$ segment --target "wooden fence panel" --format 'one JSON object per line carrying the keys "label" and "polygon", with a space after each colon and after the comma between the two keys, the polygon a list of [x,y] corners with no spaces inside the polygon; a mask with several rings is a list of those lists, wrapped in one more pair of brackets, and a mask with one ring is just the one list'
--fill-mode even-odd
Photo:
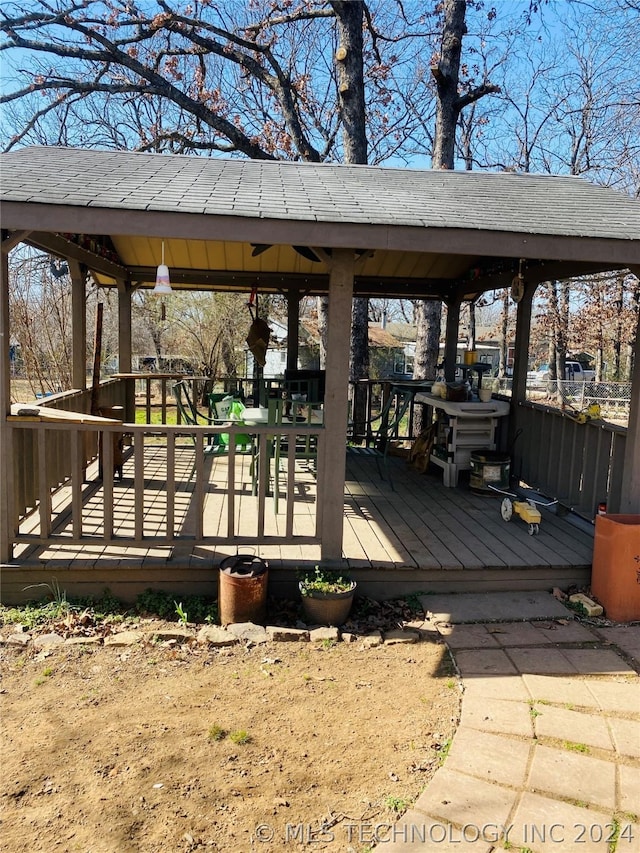
{"label": "wooden fence panel", "polygon": [[522,431],[513,448],[513,471],[524,482],[547,496],[568,504],[579,514],[588,519],[593,519],[599,502],[607,500],[612,507],[619,493],[622,471],[626,429],[603,422],[595,421],[581,423],[561,411],[537,404],[524,403],[519,405],[515,414],[517,429]]}

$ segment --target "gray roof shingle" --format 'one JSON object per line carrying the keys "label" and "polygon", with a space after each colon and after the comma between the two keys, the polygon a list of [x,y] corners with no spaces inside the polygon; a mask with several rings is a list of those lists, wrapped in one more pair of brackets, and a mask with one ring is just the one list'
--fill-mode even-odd
{"label": "gray roof shingle", "polygon": [[640,240],[640,204],[623,194],[576,177],[509,173],[421,170],[345,165],[221,159],[188,156],[46,147],[21,149],[1,156],[2,175],[0,197],[4,201],[225,215],[269,219],[467,229],[632,240]]}

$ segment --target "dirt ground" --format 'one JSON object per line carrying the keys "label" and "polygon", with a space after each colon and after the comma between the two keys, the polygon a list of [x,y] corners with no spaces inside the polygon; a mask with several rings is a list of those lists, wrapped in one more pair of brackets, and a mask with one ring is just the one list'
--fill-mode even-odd
{"label": "dirt ground", "polygon": [[194,643],[173,646],[149,642],[126,648],[91,645],[64,646],[48,651],[1,646],[2,775],[0,779],[1,851],[70,851],[90,853],[180,853],[193,850],[286,852],[312,849],[364,853],[423,789],[443,759],[458,720],[459,690],[445,646],[427,639],[415,644],[364,648],[362,643],[274,643],[212,650]]}

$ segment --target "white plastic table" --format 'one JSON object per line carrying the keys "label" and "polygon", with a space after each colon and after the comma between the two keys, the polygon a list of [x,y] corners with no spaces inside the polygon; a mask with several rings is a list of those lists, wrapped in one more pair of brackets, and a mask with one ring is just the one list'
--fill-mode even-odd
{"label": "white plastic table", "polygon": [[443,484],[448,487],[456,487],[459,470],[470,470],[470,457],[473,450],[486,449],[495,450],[495,432],[498,419],[509,414],[511,404],[502,400],[454,402],[445,400],[438,396],[428,393],[416,394],[416,403],[429,405],[444,412],[448,417],[446,441],[446,459],[432,452],[430,461],[443,469]]}

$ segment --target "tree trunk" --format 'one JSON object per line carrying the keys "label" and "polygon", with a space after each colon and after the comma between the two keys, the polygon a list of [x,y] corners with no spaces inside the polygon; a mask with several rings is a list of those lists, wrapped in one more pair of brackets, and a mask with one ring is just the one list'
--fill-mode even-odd
{"label": "tree trunk", "polygon": [[444,0],[444,21],[440,57],[437,65],[431,68],[437,87],[436,114],[436,126],[432,159],[432,167],[438,169],[453,169],[455,158],[455,137],[460,108],[458,102],[458,87],[461,52],[463,38],[467,31],[465,20],[466,8],[466,0]]}
{"label": "tree trunk", "polygon": [[567,377],[565,369],[568,344],[569,291],[568,293],[568,282],[560,282],[557,312],[556,347],[556,371],[558,379],[563,380]]}
{"label": "tree trunk", "polygon": [[367,147],[363,59],[363,37],[364,3],[360,0],[335,0],[331,5],[337,20],[338,48],[335,59],[340,111],[342,123],[344,155],[344,163],[366,164],[368,156]]}
{"label": "tree trunk", "polygon": [[613,307],[616,318],[615,335],[613,344],[614,360],[613,368],[614,372],[614,376],[617,381],[621,381],[622,355],[622,337],[623,329],[622,312],[624,301],[624,293],[625,289],[624,284],[625,275],[620,275],[618,279],[618,286]]}
{"label": "tree trunk", "polygon": [[328,297],[317,297],[316,303],[317,305],[317,316],[319,340],[319,346],[320,368],[324,370],[326,365],[327,343],[328,321]]}
{"label": "tree trunk", "polygon": [[[414,361],[414,379],[435,378],[439,357],[439,349],[442,309],[442,302],[420,300],[415,303],[415,317],[417,334]],[[425,409],[421,406],[417,406],[414,413],[413,428],[414,435],[419,435],[428,425],[425,419]]]}
{"label": "tree trunk", "polygon": [[[363,58],[364,1],[360,0],[332,0],[331,5],[337,20],[338,45],[335,60],[344,153],[344,162],[348,164],[366,164],[368,160]],[[350,360],[350,380],[355,383],[369,376],[368,325],[368,299],[357,298],[353,300]],[[366,416],[366,396],[358,394],[352,397],[352,417],[354,424],[354,435],[361,431],[355,425],[364,423]]]}
{"label": "tree trunk", "polygon": [[[631,292],[631,306],[632,314],[635,318],[633,325],[634,329],[640,321],[640,278],[638,278]],[[632,335],[627,342],[626,348],[625,369],[625,380],[629,381],[632,379],[634,366],[634,340]]]}
{"label": "tree trunk", "polygon": [[500,378],[505,378],[507,371],[508,343],[509,313],[509,292],[505,288],[503,296],[503,303],[501,316],[499,364],[498,374]]}
{"label": "tree trunk", "polygon": [[476,305],[475,301],[469,302],[469,321],[468,344],[468,350],[476,350],[476,332],[477,328],[476,317]]}
{"label": "tree trunk", "polygon": [[[437,85],[436,125],[432,161],[432,169],[453,169],[455,158],[455,134],[459,111],[457,100],[462,39],[466,31],[465,17],[466,9],[466,0],[445,0],[442,42],[439,64],[431,69]],[[416,350],[414,362],[414,379],[424,379],[434,377],[438,359],[442,308],[442,303],[434,301],[418,301],[415,310],[417,324],[416,335]],[[425,426],[423,409],[417,407],[414,419],[414,434],[418,436]]]}

